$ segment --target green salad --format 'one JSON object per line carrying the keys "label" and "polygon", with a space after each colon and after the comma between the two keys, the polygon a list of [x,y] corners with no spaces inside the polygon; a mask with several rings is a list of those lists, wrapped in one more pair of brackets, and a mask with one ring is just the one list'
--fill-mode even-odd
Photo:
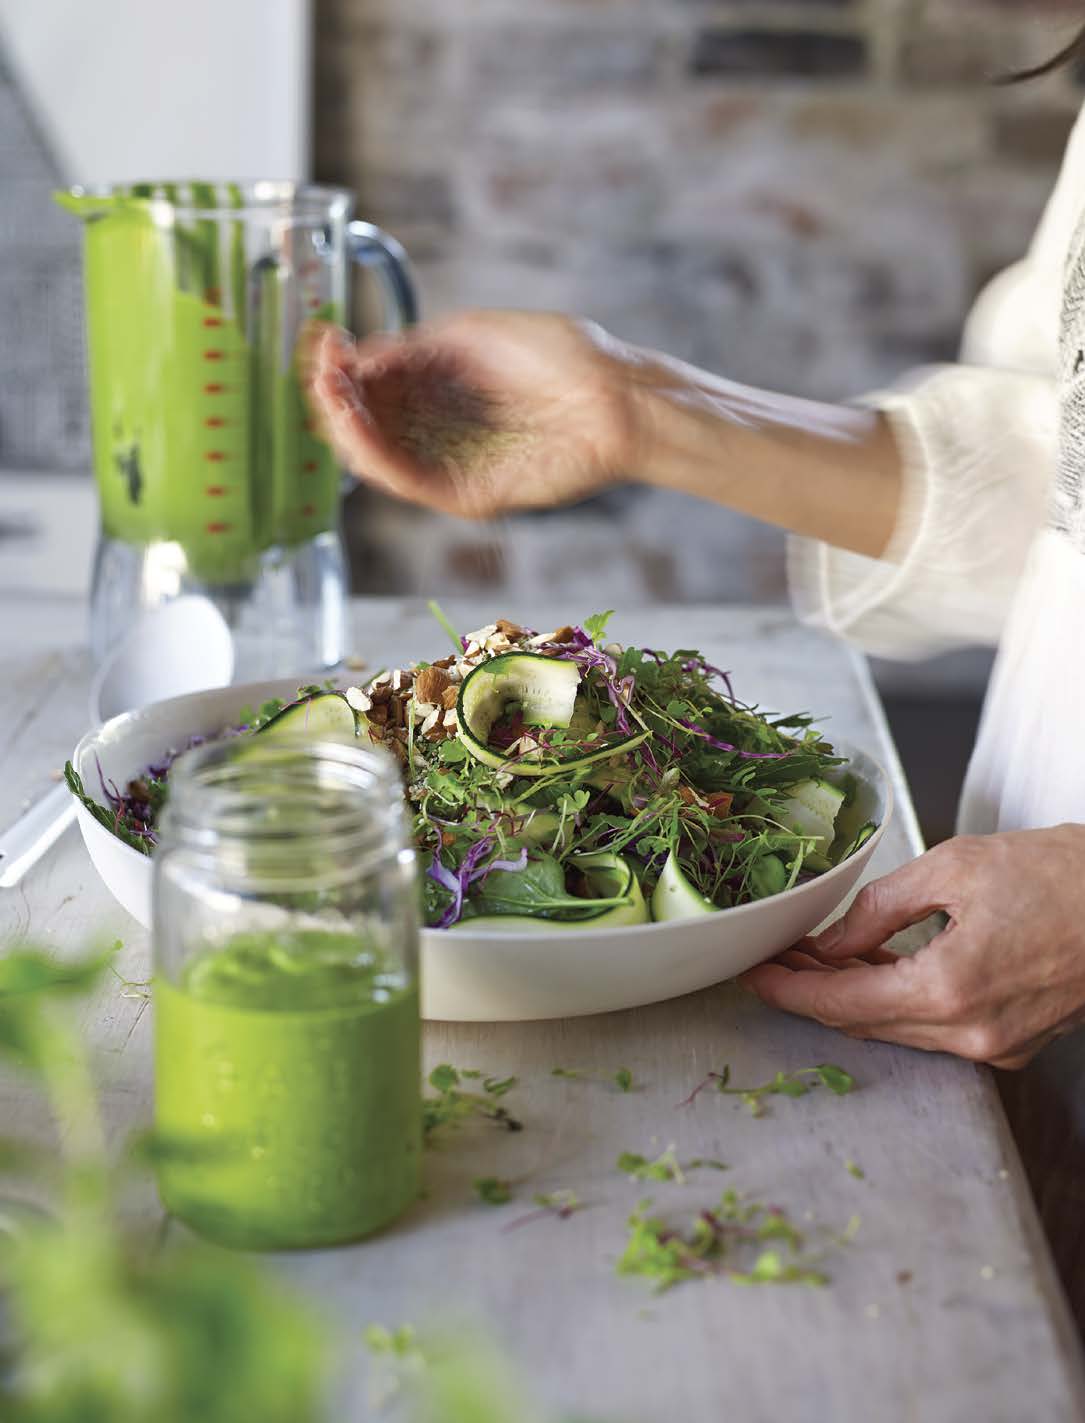
{"label": "green salad", "polygon": [[[453,651],[433,661],[381,673],[359,688],[303,688],[294,703],[273,702],[247,714],[224,735],[349,735],[383,746],[399,761],[421,868],[424,921],[428,927],[559,930],[563,927],[617,927],[699,916],[771,896],[825,872],[855,852],[877,828],[842,813],[854,798],[855,779],[806,713],[772,718],[736,698],[729,676],[691,648],[668,652],[608,642],[605,614],[542,634],[501,619],[462,637],[446,624]],[[156,817],[167,794],[172,753],[122,790],[102,782],[107,806],[89,799],[70,765],[68,783],[101,820],[136,849],[153,853]]]}

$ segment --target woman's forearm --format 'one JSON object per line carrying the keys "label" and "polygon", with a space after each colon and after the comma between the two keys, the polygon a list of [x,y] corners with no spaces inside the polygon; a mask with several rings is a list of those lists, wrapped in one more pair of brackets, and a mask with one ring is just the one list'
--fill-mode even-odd
{"label": "woman's forearm", "polygon": [[884,554],[897,520],[902,488],[902,457],[887,419],[878,412],[781,396],[728,382],[669,358],[650,356],[631,368],[637,433],[634,476],[638,481],[703,497],[797,533],[875,558]]}

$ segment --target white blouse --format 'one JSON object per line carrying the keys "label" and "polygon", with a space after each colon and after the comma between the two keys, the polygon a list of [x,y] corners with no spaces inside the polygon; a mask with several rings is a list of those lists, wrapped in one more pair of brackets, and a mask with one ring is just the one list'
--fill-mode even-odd
{"label": "white blouse", "polygon": [[904,454],[905,482],[901,512],[886,555],[877,561],[814,542],[793,539],[789,553],[793,597],[802,618],[888,658],[918,658],[976,643],[999,643],[999,652],[960,809],[959,829],[973,833],[1085,821],[1085,507],[1081,493],[1085,459],[1085,113],[1072,134],[1061,176],[1027,257],[991,282],[969,316],[960,364],[919,371],[895,388],[865,398],[888,414]]}

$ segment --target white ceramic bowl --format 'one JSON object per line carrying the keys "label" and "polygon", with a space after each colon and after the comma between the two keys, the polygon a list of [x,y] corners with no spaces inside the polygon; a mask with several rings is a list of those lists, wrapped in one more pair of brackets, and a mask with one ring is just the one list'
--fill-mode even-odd
{"label": "white ceramic bowl", "polygon": [[[422,1012],[427,1019],[473,1021],[526,1020],[573,1016],[627,1008],[678,996],[729,979],[788,947],[831,915],[853,888],[879,842],[892,811],[892,791],[883,769],[865,753],[840,745],[861,788],[847,812],[857,826],[872,819],[880,828],[858,853],[817,879],[768,899],[686,921],[621,928],[525,932],[422,932]],[[115,718],[82,739],[72,757],[89,795],[98,793],[98,761],[106,777],[121,786],[194,734],[214,735],[238,720],[239,709],[274,696],[295,696],[297,683],[293,680],[230,687],[173,698]],[[146,928],[151,920],[152,861],[115,838],[80,805],[77,816],[86,846],[101,877],[120,904]]]}

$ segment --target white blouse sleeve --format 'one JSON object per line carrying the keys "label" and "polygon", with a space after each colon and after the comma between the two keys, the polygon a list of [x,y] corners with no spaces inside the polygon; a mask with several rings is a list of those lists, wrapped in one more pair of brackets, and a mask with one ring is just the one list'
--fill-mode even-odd
{"label": "white blouse sleeve", "polygon": [[897,524],[883,559],[875,560],[812,541],[792,539],[789,548],[789,574],[795,607],[804,620],[852,640],[873,654],[900,659],[925,657],[969,644],[997,642],[1031,544],[1042,523],[1055,465],[1058,433],[1057,356],[1063,268],[1078,210],[1085,163],[1085,122],[1079,118],[1059,182],[1027,258],[996,278],[979,298],[966,327],[961,364],[919,371],[893,389],[868,396],[861,402],[886,412],[904,457],[904,489]]}

